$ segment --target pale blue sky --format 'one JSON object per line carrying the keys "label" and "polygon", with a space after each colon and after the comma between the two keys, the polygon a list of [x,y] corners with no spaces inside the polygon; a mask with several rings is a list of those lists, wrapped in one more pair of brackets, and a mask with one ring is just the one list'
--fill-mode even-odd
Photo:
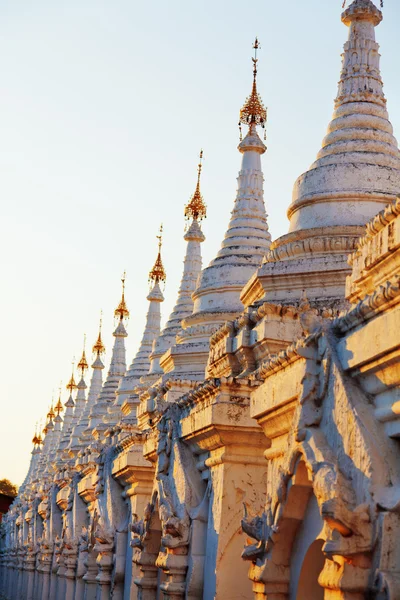
{"label": "pale blue sky", "polygon": [[[104,333],[108,364],[112,342],[113,310],[120,299],[120,274],[127,269],[127,300],[131,313],[126,356],[130,362],[138,346],[147,307],[147,275],[156,254],[156,233],[161,220],[165,230],[164,261],[168,276],[162,315],[165,321],[174,302],[183,266],[183,207],[194,190],[199,148],[205,149],[202,189],[209,211],[203,227],[207,239],[202,248],[206,265],[219,249],[234,199],[240,156],[236,148],[238,141],[238,112],[251,87],[251,45],[256,34],[260,38],[259,90],[269,110],[267,152],[263,159],[266,204],[273,239],[287,231],[286,213],[295,179],[313,162],[331,115],[340,69],[340,56],[348,29],[340,23],[341,0],[256,0],[246,3],[235,0],[179,0],[143,2],[132,0],[16,0],[0,2],[0,246],[2,261],[0,306],[1,342],[0,350],[1,382],[0,477],[9,477],[20,485],[28,466],[35,421],[46,414],[53,392],[63,380],[63,401],[72,358],[81,352],[84,331],[91,346],[96,336],[100,309],[104,311]],[[396,133],[400,137],[400,37],[400,8],[398,0],[385,0],[385,20],[376,31],[382,54],[382,68],[390,116]]]}

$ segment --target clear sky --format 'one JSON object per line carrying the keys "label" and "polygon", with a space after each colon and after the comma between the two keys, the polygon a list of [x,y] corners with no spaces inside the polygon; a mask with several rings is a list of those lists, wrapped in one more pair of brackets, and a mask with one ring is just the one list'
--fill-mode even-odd
{"label": "clear sky", "polygon": [[[331,115],[340,69],[340,56],[348,29],[340,22],[341,0],[256,0],[246,3],[235,0],[155,0],[144,2],[133,0],[17,0],[0,3],[0,236],[1,266],[0,321],[1,408],[0,425],[0,478],[7,477],[20,485],[28,467],[35,422],[45,415],[62,379],[64,403],[73,355],[79,358],[85,332],[90,347],[96,338],[100,309],[104,312],[104,336],[109,364],[112,343],[113,311],[120,298],[120,275],[127,269],[126,299],[131,312],[127,342],[127,358],[130,363],[139,343],[147,307],[147,275],[156,255],[156,232],[162,220],[165,230],[163,255],[168,277],[163,308],[163,321],[172,309],[181,275],[184,245],[183,207],[194,190],[199,149],[204,148],[202,190],[209,212],[203,227],[207,239],[203,246],[204,265],[212,259],[220,246],[234,200],[240,157],[238,150],[238,112],[252,86],[252,42],[258,34],[262,48],[259,54],[259,90],[269,110],[267,152],[264,156],[265,196],[272,238],[287,232],[286,211],[295,179],[313,162]],[[388,106],[395,132],[400,137],[400,36],[400,8],[398,0],[385,0],[384,21],[377,30]]]}

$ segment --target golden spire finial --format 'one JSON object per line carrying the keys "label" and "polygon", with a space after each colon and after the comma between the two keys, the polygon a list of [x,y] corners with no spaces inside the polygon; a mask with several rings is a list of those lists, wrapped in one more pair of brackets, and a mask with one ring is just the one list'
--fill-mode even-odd
{"label": "golden spire finial", "polygon": [[125,318],[129,318],[129,311],[126,305],[124,294],[125,290],[125,288],[126,272],[124,270],[124,272],[121,279],[122,285],[122,297],[120,302],[114,313],[115,317],[119,317],[120,321],[121,321]]}
{"label": "golden spire finial", "polygon": [[253,83],[251,95],[246,99],[245,103],[240,111],[239,129],[242,123],[250,126],[251,124],[259,125],[264,128],[267,118],[267,112],[264,106],[261,98],[257,90],[257,62],[258,64],[257,51],[261,48],[257,36],[253,45],[254,53],[254,58],[252,58],[253,64]]}
{"label": "golden spire finial", "polygon": [[60,382],[59,393],[58,401],[55,407],[55,411],[57,412],[57,416],[58,416],[61,414],[59,413],[63,411],[63,406],[61,400],[61,396],[62,382]]}
{"label": "golden spire finial", "polygon": [[158,240],[158,254],[155,262],[153,267],[149,273],[149,282],[153,281],[155,283],[159,283],[160,281],[165,283],[166,279],[166,273],[162,262],[161,253],[162,243],[163,225],[161,223],[159,233],[156,237]]}
{"label": "golden spire finial", "polygon": [[78,387],[77,386],[74,379],[74,369],[75,359],[74,357],[72,364],[72,374],[70,379],[66,387],[66,388],[70,393],[72,396],[73,390],[74,390]]}
{"label": "golden spire finial", "polygon": [[88,369],[88,365],[85,352],[86,340],[86,334],[84,334],[84,340],[83,351],[82,356],[77,366],[78,368],[81,372],[81,377],[83,378],[85,373]]}
{"label": "golden spire finial", "polygon": [[92,353],[97,354],[97,357],[105,353],[105,347],[102,340],[101,336],[102,324],[102,311],[101,311],[99,328],[99,332],[97,340],[92,349]]}
{"label": "golden spire finial", "polygon": [[47,412],[47,416],[48,420],[52,420],[55,416],[53,405],[54,403],[54,399],[52,399],[52,402],[48,414]]}
{"label": "golden spire finial", "polygon": [[38,442],[39,445],[43,443],[42,434],[41,436],[43,421],[42,423],[42,419],[40,419],[38,427],[38,434],[37,438]]}
{"label": "golden spire finial", "polygon": [[199,159],[197,183],[196,187],[195,192],[191,198],[190,202],[186,205],[184,213],[186,219],[201,220],[206,217],[206,205],[201,194],[200,189],[200,179],[202,168],[203,150],[201,150]]}
{"label": "golden spire finial", "polygon": [[38,436],[38,431],[37,433],[38,428],[38,424],[36,421],[35,428],[35,432],[33,437],[32,442],[34,445],[38,445],[40,442]]}

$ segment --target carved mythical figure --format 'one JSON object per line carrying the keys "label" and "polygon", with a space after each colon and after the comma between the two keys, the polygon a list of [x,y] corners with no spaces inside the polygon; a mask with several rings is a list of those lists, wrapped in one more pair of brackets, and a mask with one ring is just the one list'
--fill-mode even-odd
{"label": "carved mythical figure", "polygon": [[243,559],[255,562],[258,558],[263,558],[270,546],[273,542],[272,538],[272,534],[277,532],[278,528],[273,523],[273,516],[271,508],[271,499],[269,498],[267,502],[267,507],[265,512],[260,516],[249,518],[246,504],[244,504],[244,517],[241,522],[242,528],[245,533],[257,541],[257,544],[246,545],[241,555]]}

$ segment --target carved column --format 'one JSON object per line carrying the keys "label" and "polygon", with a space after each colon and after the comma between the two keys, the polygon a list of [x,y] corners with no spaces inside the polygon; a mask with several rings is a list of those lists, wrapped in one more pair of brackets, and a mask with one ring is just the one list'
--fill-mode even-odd
{"label": "carved column", "polygon": [[85,582],[83,579],[84,574],[85,576],[87,566],[88,548],[89,539],[88,538],[88,532],[87,528],[83,528],[82,533],[79,539],[76,572],[75,595],[76,600],[83,600],[84,596],[85,586]]}
{"label": "carved column", "polygon": [[[52,556],[52,560],[50,574],[50,589],[48,598],[49,600],[56,599],[57,590],[58,586],[58,578],[57,573],[58,571],[60,558],[62,550],[62,541],[58,536],[54,543],[54,552]],[[43,600],[45,600],[44,593],[43,595]]]}
{"label": "carved column", "polygon": [[[115,457],[112,473],[114,478],[118,480],[125,489],[124,494],[126,498],[130,503],[130,512],[134,522],[144,514],[146,507],[150,502],[154,476],[154,465],[143,457],[143,445],[140,436],[137,436],[129,446],[126,442],[126,447]],[[136,600],[139,596],[139,589],[135,583],[135,579],[140,578],[140,566],[135,559],[137,545],[132,545],[133,551],[131,563],[131,573],[125,572],[125,587],[130,585],[130,600]],[[158,547],[155,553],[153,566],[157,573],[157,568],[154,566],[159,547]],[[128,569],[128,562],[126,562],[126,572]]]}
{"label": "carved column", "polygon": [[23,598],[24,571],[24,567],[25,549],[23,548],[19,548],[17,555],[18,559],[17,566],[17,577],[15,589],[13,590],[14,596],[17,600],[19,600]]}
{"label": "carved column", "polygon": [[84,593],[84,600],[96,600],[97,588],[97,583],[96,578],[98,573],[97,560],[97,552],[93,548],[89,548],[86,558],[84,558],[84,566],[86,570],[85,574],[82,578],[85,584]]}
{"label": "carved column", "polygon": [[[95,544],[94,532],[97,526],[97,512],[95,506],[96,499],[94,483],[97,477],[95,468],[95,464],[92,459],[95,453],[91,453],[91,462],[88,462],[86,469],[82,472],[83,476],[77,485],[77,490],[80,497],[86,504],[89,517],[89,524],[87,532],[81,536],[82,550],[82,555],[78,562],[79,575],[76,577],[82,577],[82,581],[84,585],[84,600],[96,600],[97,588],[97,583],[96,578],[98,573],[97,562],[97,552],[94,548]],[[87,537],[87,545],[84,540],[83,537]]]}
{"label": "carved column", "polygon": [[263,506],[265,499],[267,465],[264,457],[265,439],[262,430],[249,415],[249,399],[251,388],[247,383],[223,380],[219,386],[209,392],[205,390],[196,397],[194,407],[181,419],[182,439],[194,447],[198,454],[208,452],[208,458],[203,462],[209,470],[211,486],[208,515],[205,572],[203,597],[221,600],[231,597],[240,597],[247,600],[254,600],[247,574],[247,566],[241,558],[241,554],[245,538],[240,526],[244,502],[259,510]]}
{"label": "carved column", "polygon": [[43,600],[48,600],[51,598],[50,593],[50,583],[52,567],[53,557],[53,548],[54,546],[52,542],[43,541],[41,544],[41,552],[40,569],[41,575],[40,579],[41,583],[41,590],[39,585],[37,588],[37,597]]}
{"label": "carved column", "polygon": [[74,600],[76,571],[78,559],[78,544],[77,540],[70,540],[65,543],[65,547],[63,552],[65,569],[64,575],[65,581],[65,592],[64,596],[65,600]]}
{"label": "carved column", "polygon": [[26,562],[25,568],[26,572],[26,589],[24,598],[27,600],[34,600],[34,575],[36,559],[36,555],[35,550],[33,544],[30,544],[27,549]]}
{"label": "carved column", "polygon": [[158,536],[156,531],[155,533],[154,539],[147,542],[145,549],[135,549],[133,560],[139,572],[139,576],[135,578],[134,582],[138,589],[137,596],[137,600],[157,600],[158,573],[159,571],[156,562],[160,547],[161,534],[160,530]]}
{"label": "carved column", "polygon": [[134,582],[137,587],[137,600],[156,600],[159,577],[159,570],[156,563],[161,543],[161,525],[157,508],[156,507],[156,493],[151,503],[146,506],[143,519],[139,520],[136,518],[132,526],[132,531],[134,535],[131,545],[134,551],[133,557],[133,561],[138,571],[138,575],[135,579]]}
{"label": "carved column", "polygon": [[5,594],[5,587],[6,577],[7,567],[8,555],[7,550],[3,549],[0,553],[0,561],[1,565],[0,574],[0,594],[3,595]]}
{"label": "carved column", "polygon": [[111,593],[111,587],[113,564],[114,536],[113,532],[99,527],[95,533],[96,543],[94,548],[98,553],[96,561],[98,568],[98,573],[96,580],[98,584],[96,600],[109,600]]}
{"label": "carved column", "polygon": [[5,596],[6,596],[7,590],[7,585],[9,573],[10,553],[10,549],[6,549],[3,557],[4,565],[3,576],[1,582],[1,589],[0,587],[1,593]]}
{"label": "carved column", "polygon": [[166,576],[166,580],[160,585],[160,590],[164,593],[164,597],[170,600],[184,600],[186,591],[186,575],[188,568],[188,546],[173,549],[169,549],[165,552],[160,552],[156,561],[156,566],[162,569]]}

